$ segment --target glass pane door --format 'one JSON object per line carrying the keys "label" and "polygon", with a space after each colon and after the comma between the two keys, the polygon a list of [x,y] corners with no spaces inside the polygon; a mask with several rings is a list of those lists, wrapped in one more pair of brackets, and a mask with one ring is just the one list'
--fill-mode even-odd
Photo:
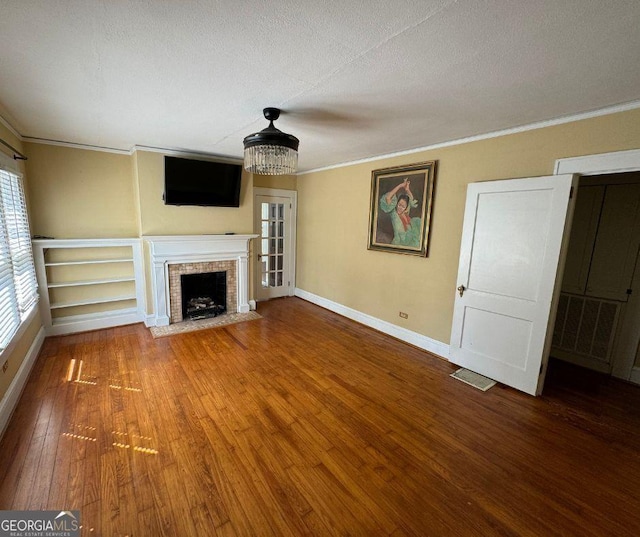
{"label": "glass pane door", "polygon": [[289,242],[288,232],[289,202],[286,198],[259,196],[258,200],[260,204],[257,208],[259,212],[260,239],[258,257],[258,264],[260,276],[260,283],[259,298],[271,298],[287,295],[289,286],[288,269],[288,254],[287,250]]}

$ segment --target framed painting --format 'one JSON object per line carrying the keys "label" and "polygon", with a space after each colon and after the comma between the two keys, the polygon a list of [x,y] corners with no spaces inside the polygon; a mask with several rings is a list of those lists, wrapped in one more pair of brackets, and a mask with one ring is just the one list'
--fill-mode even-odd
{"label": "framed painting", "polygon": [[434,185],[436,161],[429,161],[409,165],[381,169],[372,171],[371,200],[368,249],[421,256],[426,257],[428,253],[429,241],[429,233]]}

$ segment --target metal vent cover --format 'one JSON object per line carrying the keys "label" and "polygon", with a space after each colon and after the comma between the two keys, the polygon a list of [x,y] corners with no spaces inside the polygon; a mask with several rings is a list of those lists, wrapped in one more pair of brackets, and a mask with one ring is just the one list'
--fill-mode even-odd
{"label": "metal vent cover", "polygon": [[486,391],[495,385],[496,381],[464,368],[461,368],[449,375],[452,377],[476,388],[482,391]]}

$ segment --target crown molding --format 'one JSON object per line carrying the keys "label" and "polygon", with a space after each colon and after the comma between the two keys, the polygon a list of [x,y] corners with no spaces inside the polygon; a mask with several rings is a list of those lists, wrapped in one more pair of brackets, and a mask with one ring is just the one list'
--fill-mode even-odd
{"label": "crown molding", "polygon": [[130,152],[132,154],[138,151],[153,152],[160,153],[164,155],[173,156],[198,157],[209,159],[214,159],[218,162],[221,162],[233,164],[242,164],[243,160],[240,158],[235,158],[223,155],[192,150],[168,148],[162,148],[150,146],[134,145]]}
{"label": "crown molding", "polygon": [[[366,163],[438,149],[525,132],[529,131],[622,112],[633,110],[640,108],[640,100],[637,100],[582,113],[560,117],[502,130],[453,140],[402,151],[340,163],[333,165],[309,170],[297,173],[298,176]],[[201,157],[234,164],[242,163],[242,159],[198,151],[182,149],[135,145],[128,150],[101,146],[46,139],[21,135],[7,120],[0,115],[0,123],[22,142],[34,143],[72,148],[106,152],[122,155],[132,155],[137,151],[155,152],[175,156]]]}
{"label": "crown molding", "polygon": [[24,141],[24,140],[22,136],[5,118],[0,115],[0,124],[1,124],[5,127],[20,141]]}
{"label": "crown molding", "polygon": [[568,123],[633,110],[640,108],[640,100],[639,100],[590,111],[551,119],[511,128],[434,144],[414,149],[401,151],[378,156],[341,163],[325,167],[313,169],[295,174],[299,176],[334,169],[408,155],[431,150],[455,146],[478,141],[490,139]]}
{"label": "crown molding", "polygon": [[24,136],[23,139],[24,142],[33,143],[79,149],[98,151],[124,155],[131,155],[133,151],[87,144],[75,143],[63,141],[38,138],[34,137]]}
{"label": "crown molding", "polygon": [[234,164],[241,164],[243,159],[233,158],[216,154],[183,149],[163,148],[155,147],[151,146],[135,145],[129,150],[94,145],[69,142],[25,136],[21,140],[25,142],[79,149],[105,152],[122,155],[130,156],[134,154],[138,151],[153,152],[165,155],[189,157],[199,157],[209,159],[214,159],[218,162],[222,162]]}

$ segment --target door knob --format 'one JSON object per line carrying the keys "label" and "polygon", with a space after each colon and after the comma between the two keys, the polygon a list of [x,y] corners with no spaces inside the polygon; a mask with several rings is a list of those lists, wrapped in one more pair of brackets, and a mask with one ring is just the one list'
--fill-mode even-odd
{"label": "door knob", "polygon": [[457,289],[457,290],[459,293],[460,297],[462,297],[464,292],[466,289],[464,285],[460,285]]}

